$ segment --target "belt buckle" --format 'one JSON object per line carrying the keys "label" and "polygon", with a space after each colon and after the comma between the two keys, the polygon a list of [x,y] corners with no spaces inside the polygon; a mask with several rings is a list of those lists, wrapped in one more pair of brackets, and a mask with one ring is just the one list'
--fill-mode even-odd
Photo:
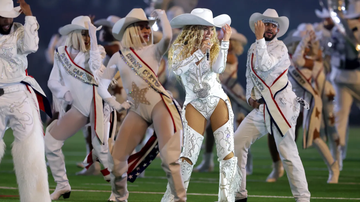
{"label": "belt buckle", "polygon": [[4,89],[0,88],[0,95],[1,97],[4,93]]}

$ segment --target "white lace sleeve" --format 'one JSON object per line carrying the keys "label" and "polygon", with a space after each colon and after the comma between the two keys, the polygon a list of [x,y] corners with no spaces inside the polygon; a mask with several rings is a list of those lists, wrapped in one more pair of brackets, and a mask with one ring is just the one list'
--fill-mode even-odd
{"label": "white lace sleeve", "polygon": [[212,71],[216,73],[221,73],[225,70],[227,59],[229,44],[229,42],[227,41],[223,41],[221,42],[220,51],[217,59],[212,67]]}
{"label": "white lace sleeve", "polygon": [[[201,51],[200,49],[196,51],[191,55],[191,56],[181,61],[179,61],[173,62],[172,67],[175,74],[179,76],[188,71],[190,67],[200,60],[205,56]],[[177,48],[174,52],[174,55],[176,55],[180,53],[181,48]]]}

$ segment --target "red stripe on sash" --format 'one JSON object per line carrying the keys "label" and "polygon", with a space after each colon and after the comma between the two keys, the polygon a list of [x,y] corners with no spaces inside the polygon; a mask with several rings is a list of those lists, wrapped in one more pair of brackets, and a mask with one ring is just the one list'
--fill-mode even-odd
{"label": "red stripe on sash", "polygon": [[163,100],[163,96],[164,95],[160,94],[163,101],[171,117],[173,124],[175,134],[177,131],[176,132],[176,127],[174,119],[170,110],[166,104],[165,103],[164,98]]}
{"label": "red stripe on sash", "polygon": [[157,75],[153,70],[146,62],[142,60],[142,58],[138,56],[136,52],[131,48],[129,49],[136,55],[139,60],[141,60],[141,62],[145,64],[155,75],[157,78],[158,76]]}
{"label": "red stripe on sash", "polygon": [[[267,87],[270,92],[272,100],[273,100],[278,110],[289,127],[290,129],[291,127],[291,125],[290,125],[285,117],[282,112],[275,99],[274,98],[274,97],[270,88],[256,73],[254,69],[253,60],[254,55],[252,52],[251,61],[251,67],[254,73],[257,77],[257,78],[261,80],[263,84]],[[284,73],[284,72],[276,79],[277,81]],[[285,71],[287,71],[286,69]]]}
{"label": "red stripe on sash", "polygon": [[72,59],[67,51],[67,47],[66,45],[64,49],[65,51],[68,56],[68,57],[73,64],[79,68],[86,72],[92,76],[94,75],[85,69],[76,64]]}

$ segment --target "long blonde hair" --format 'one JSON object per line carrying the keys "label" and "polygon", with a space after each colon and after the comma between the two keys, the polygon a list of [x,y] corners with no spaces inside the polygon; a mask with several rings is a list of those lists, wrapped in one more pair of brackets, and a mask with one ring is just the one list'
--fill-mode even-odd
{"label": "long blonde hair", "polygon": [[76,50],[78,50],[82,52],[85,52],[90,51],[86,48],[81,31],[83,30],[74,30],[68,34],[66,39],[65,46],[71,47]]}
{"label": "long blonde hair", "polygon": [[[173,43],[169,51],[168,57],[169,59],[169,68],[172,68],[172,65],[174,61],[180,61],[185,59],[189,57],[196,51],[201,48],[200,46],[202,42],[203,38],[204,30],[204,26],[198,25],[188,25],[182,28],[182,30]],[[220,50],[220,47],[216,32],[215,27],[212,27],[214,33],[210,40],[213,45],[210,50],[210,64],[214,63],[217,57]],[[178,45],[182,46],[180,53],[174,56],[174,50],[180,47],[176,46]]]}
{"label": "long blonde hair", "polygon": [[[140,27],[135,24],[137,23],[133,23],[127,27],[123,35],[121,42],[121,47],[124,48],[130,48],[130,47],[136,50],[148,45],[152,44],[152,40],[150,40],[147,44],[142,42],[143,41],[145,41],[142,37],[140,30]],[[152,36],[152,33],[151,34]]]}
{"label": "long blonde hair", "polygon": [[245,44],[241,43],[241,41],[233,39],[230,39],[230,42],[233,53],[237,56],[241,55],[243,53],[244,49],[244,45]]}

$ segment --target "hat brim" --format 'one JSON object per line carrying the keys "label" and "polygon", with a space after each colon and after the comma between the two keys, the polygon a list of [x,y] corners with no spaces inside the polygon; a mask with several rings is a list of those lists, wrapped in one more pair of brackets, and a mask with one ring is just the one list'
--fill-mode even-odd
{"label": "hat brim", "polygon": [[191,14],[187,13],[188,14],[182,14],[173,18],[170,22],[170,24],[172,28],[181,28],[187,25],[197,25],[210,26],[221,27],[227,24],[231,25],[231,18],[227,14],[223,14],[213,18],[213,22],[208,21],[196,15]]}
{"label": "hat brim", "polygon": [[14,18],[18,17],[21,13],[20,10],[21,10],[20,6],[18,6],[13,9],[14,10],[8,11],[0,11],[0,16],[4,17],[5,18]]}
{"label": "hat brim", "polygon": [[255,32],[255,22],[259,21],[257,20],[269,19],[273,20],[279,23],[279,31],[276,36],[278,38],[279,38],[285,34],[289,27],[289,20],[288,18],[284,16],[278,17],[274,17],[264,16],[263,14],[259,13],[255,13],[251,15],[249,21],[249,25],[254,34]]}
{"label": "hat brim", "polygon": [[315,12],[315,13],[318,18],[322,18],[322,19],[326,18],[330,18],[330,14],[328,13],[324,13],[321,11],[316,9]]}
{"label": "hat brim", "polygon": [[105,26],[113,28],[111,27],[113,27],[115,23],[109,21],[105,19],[100,19],[94,22],[95,27],[96,26]]}
{"label": "hat brim", "polygon": [[[70,24],[64,26],[60,28],[58,29],[60,30],[58,30],[61,35],[64,36],[68,34],[73,31],[78,30],[88,30],[88,28],[78,25]],[[96,30],[98,31],[99,30],[103,27],[102,26],[98,26]]]}
{"label": "hat brim", "polygon": [[235,40],[240,41],[240,43],[245,44],[243,45],[247,44],[247,40],[245,36],[244,35],[239,33],[234,33],[236,34],[231,34],[231,35],[230,39],[234,39]]}
{"label": "hat brim", "polygon": [[130,17],[126,17],[117,21],[114,25],[112,29],[113,36],[118,40],[121,41],[124,33],[127,27],[132,24],[138,22],[149,22],[150,27],[157,21],[155,20],[147,20],[136,18]]}
{"label": "hat brim", "polygon": [[346,19],[351,19],[360,17],[360,13],[352,13],[350,14],[345,14],[344,17]]}

